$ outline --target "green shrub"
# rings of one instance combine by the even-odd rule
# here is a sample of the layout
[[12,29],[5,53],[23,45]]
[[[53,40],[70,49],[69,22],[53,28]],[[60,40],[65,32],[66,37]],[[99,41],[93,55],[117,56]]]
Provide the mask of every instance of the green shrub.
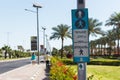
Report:
[[68,67],[64,64],[63,64],[61,60],[57,58],[52,58],[51,61],[52,66],[51,64],[50,75],[50,79],[53,80],[77,80],[77,76],[76,73],[73,68],[69,67]]
[[2,54],[0,54],[0,57],[2,57]]
[[119,66],[120,64],[120,60],[111,60],[113,59],[107,60],[108,59],[104,60],[106,59],[100,60],[96,60],[98,59],[94,60],[91,60],[89,64],[88,62],[88,65],[102,65],[115,66]]
[[75,63],[74,64],[73,59],[69,59],[68,58],[64,59],[61,59],[64,64],[69,65],[77,65],[77,63]]
[[[120,66],[120,60],[115,59],[117,60],[111,59],[91,59],[89,63],[86,64],[91,65],[102,65],[115,66]],[[67,59],[62,59],[62,62],[67,65],[77,65],[77,63],[73,62],[73,59],[69,59],[65,58]]]

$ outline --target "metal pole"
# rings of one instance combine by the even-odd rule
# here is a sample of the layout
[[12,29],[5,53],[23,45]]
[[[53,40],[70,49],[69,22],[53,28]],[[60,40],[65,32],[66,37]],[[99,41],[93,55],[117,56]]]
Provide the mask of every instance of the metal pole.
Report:
[[37,44],[38,56],[38,65],[40,63],[39,60],[39,22],[38,11],[38,7],[36,7],[37,11]]
[[[78,80],[86,80],[86,63],[85,62],[82,62],[78,63]],[[77,0],[77,9],[81,9],[85,8],[85,0]]]
[[38,4],[36,2],[34,5],[33,3],[33,8],[34,6],[37,10],[37,44],[38,56],[38,65],[40,63],[39,60],[39,21],[38,12],[38,8],[42,8],[43,7]]
[[47,38],[47,34],[46,37],[46,48],[49,49],[50,53],[50,55],[52,55],[51,52],[51,48],[49,42]]
[[78,80],[86,80],[86,63],[81,63],[83,62],[79,63],[78,64]]
[[47,35],[45,35],[46,40],[45,38],[46,42],[45,40],[46,43],[45,46],[46,44],[46,52],[48,48],[48,47],[47,43],[48,45],[47,39]]
[[45,32],[46,28],[44,27],[42,27],[43,31],[43,43],[45,49]]
[[45,47],[45,29],[42,30],[44,30],[43,35],[43,39],[44,49]]

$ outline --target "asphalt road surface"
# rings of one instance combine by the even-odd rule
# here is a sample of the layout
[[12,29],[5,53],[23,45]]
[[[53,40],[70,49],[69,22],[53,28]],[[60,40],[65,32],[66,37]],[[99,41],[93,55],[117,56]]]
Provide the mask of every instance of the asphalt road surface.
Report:
[[21,60],[8,61],[0,62],[0,74],[2,74],[3,73],[14,69],[25,65],[30,64],[30,59],[19,59]]

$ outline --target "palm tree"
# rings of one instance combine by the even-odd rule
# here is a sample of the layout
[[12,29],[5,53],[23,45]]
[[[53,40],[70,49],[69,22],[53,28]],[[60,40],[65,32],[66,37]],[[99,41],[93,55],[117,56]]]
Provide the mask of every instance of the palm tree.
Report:
[[117,45],[118,43],[117,48],[118,55],[120,53],[119,48],[119,35],[120,23],[120,13],[116,13],[115,11],[114,15],[113,13],[107,21],[106,19],[106,24],[104,25],[109,26],[116,26],[117,38]]
[[96,41],[97,45],[97,53],[98,51],[97,55],[102,55],[101,52],[101,39],[97,39]]
[[90,41],[90,49],[91,47],[90,51],[91,55],[96,55],[94,54],[96,51],[95,52],[96,48],[96,41]]
[[107,38],[108,41],[107,41],[109,48],[108,47],[109,56],[111,56],[112,50],[112,46],[114,46],[114,35],[112,30],[110,30],[109,32],[108,30],[107,36],[108,40]]
[[2,49],[0,49],[0,58],[2,55]]
[[[91,18],[89,18],[89,28],[88,32],[89,30],[88,35],[91,36],[89,35],[94,36],[96,37],[98,35],[96,34],[105,35],[105,32],[100,29],[102,28],[98,27],[102,25],[102,22],[99,22],[99,20]],[[98,42],[98,41],[97,40],[97,42]],[[100,41],[99,40],[99,42],[100,42]]]
[[101,47],[100,54],[103,56],[105,53],[105,46],[107,42],[106,41],[106,37],[102,37],[99,39]]
[[102,24],[102,22],[99,22],[99,20],[91,18],[89,18],[89,35],[96,36],[98,36],[95,34],[99,34],[104,35],[104,33],[99,26],[103,25]]
[[49,38],[52,39],[61,39],[62,42],[61,47],[61,59],[63,56],[63,48],[64,38],[72,38],[72,36],[70,26],[69,26],[65,24],[59,24],[61,25],[57,25],[57,27],[53,27],[52,30],[55,32],[53,32],[51,37]]
[[105,56],[106,49],[106,45],[108,41],[107,42],[108,38],[105,36],[103,37],[101,37],[102,43],[103,47],[104,45],[103,53]]
[[2,46],[2,50],[5,50],[5,60],[7,57],[7,53],[9,56],[10,59],[11,57],[11,53],[12,49],[8,46],[4,46],[3,48]]

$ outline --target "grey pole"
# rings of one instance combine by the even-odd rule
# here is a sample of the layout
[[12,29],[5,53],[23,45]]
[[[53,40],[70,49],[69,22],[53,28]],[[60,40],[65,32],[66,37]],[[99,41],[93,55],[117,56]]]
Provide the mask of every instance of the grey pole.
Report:
[[43,31],[43,43],[45,49],[45,32],[46,28],[44,27],[42,27]]
[[37,45],[38,57],[38,65],[40,63],[39,60],[39,19],[38,12],[38,8],[43,8],[38,4],[33,4],[33,8],[34,6],[37,10]]
[[47,39],[47,35],[45,35],[45,38],[46,42],[45,40],[46,45],[45,43],[46,47],[46,52],[48,48],[48,47],[47,43],[48,45]]
[[[86,80],[86,63],[85,62],[82,62],[78,63],[78,80]],[[81,9],[85,8],[85,0],[77,0],[77,9]]]
[[38,56],[38,65],[40,63],[39,60],[39,24],[38,11],[38,7],[36,8],[37,10],[37,40],[38,44],[37,44]]

